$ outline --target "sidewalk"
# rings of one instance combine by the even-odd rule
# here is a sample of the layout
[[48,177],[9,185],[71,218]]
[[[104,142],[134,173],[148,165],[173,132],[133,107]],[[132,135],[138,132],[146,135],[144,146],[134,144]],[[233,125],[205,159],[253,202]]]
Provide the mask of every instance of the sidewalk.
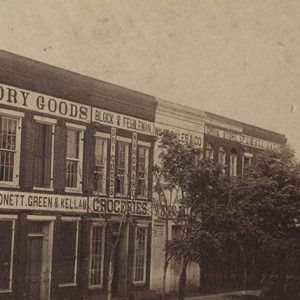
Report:
[[244,300],[244,296],[248,296],[250,297],[245,298],[245,300],[251,300],[250,296],[254,296],[258,296],[259,295],[261,291],[259,290],[250,290],[246,291],[241,291],[231,292],[221,293],[209,295],[199,296],[195,296],[187,298],[185,299],[190,300],[232,300]]

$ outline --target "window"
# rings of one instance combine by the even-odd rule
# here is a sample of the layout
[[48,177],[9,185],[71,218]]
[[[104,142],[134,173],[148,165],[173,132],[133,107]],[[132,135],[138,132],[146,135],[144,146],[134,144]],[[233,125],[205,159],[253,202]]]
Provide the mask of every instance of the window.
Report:
[[13,262],[14,242],[15,219],[17,219],[17,216],[5,215],[0,216],[0,242],[1,240],[0,247],[0,291],[11,291],[12,289]]
[[145,226],[136,226],[135,229],[135,238],[134,259],[134,283],[145,283],[146,279],[146,274],[147,252],[147,244],[148,228]]
[[55,128],[56,120],[37,116],[33,116],[36,121],[35,128],[35,135],[34,158],[34,188],[47,188],[51,189],[53,182],[53,162],[54,140],[54,132]]
[[119,141],[117,143],[117,165],[116,172],[117,170],[116,179],[116,193],[122,196],[127,196],[128,194],[128,167],[129,149],[129,145],[127,142]]
[[106,177],[107,155],[107,139],[99,137],[96,137],[95,148],[95,159],[94,180],[94,192],[102,194],[106,194]]
[[102,287],[103,283],[103,273],[104,251],[104,243],[105,227],[102,225],[93,225],[91,229],[90,240],[90,253],[89,276],[89,285],[91,288],[96,287]]
[[148,196],[148,174],[149,148],[144,146],[139,146],[138,149],[138,174],[137,180],[138,178],[137,187],[137,195],[144,198]]
[[19,182],[19,175],[20,155],[21,133],[21,119],[24,115],[23,113],[1,109],[0,118],[0,184],[6,186],[4,185],[13,186],[18,186]]
[[237,176],[237,153],[235,149],[232,149],[230,155],[230,176]]
[[67,146],[66,169],[66,191],[73,192],[82,192],[82,180],[81,175],[82,177],[83,157],[83,137],[85,128],[86,127],[67,123]]
[[78,234],[79,220],[74,221],[75,218],[69,217],[63,217],[60,228],[60,248],[59,246],[60,252],[59,256],[60,258],[60,285],[76,285],[77,271],[77,262],[78,240]]
[[225,165],[226,163],[226,150],[222,145],[219,149],[218,156],[218,161],[221,165]]
[[208,159],[213,160],[214,158],[214,146],[212,145],[213,144],[207,143],[206,148],[206,159]]
[[243,172],[244,174],[244,169],[246,169],[250,167],[252,163],[253,154],[251,153],[244,152],[243,154],[242,161],[242,166]]

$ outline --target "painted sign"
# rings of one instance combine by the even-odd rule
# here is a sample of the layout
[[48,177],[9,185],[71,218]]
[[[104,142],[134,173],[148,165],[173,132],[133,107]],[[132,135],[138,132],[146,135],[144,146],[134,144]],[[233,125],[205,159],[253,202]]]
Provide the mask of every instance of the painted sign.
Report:
[[92,107],[92,121],[101,124],[119,128],[131,131],[142,133],[148,135],[154,135],[154,123],[152,122],[133,117],[101,109]]
[[120,215],[124,214],[128,212],[130,215],[141,216],[151,216],[151,203],[146,201],[140,200],[136,200],[120,199],[95,197],[89,200],[89,212],[95,213],[99,213],[116,214]]
[[75,196],[65,195],[43,194],[21,192],[15,191],[6,191],[0,190],[0,208],[5,209],[37,210],[42,211],[72,212],[81,213],[86,213],[88,206],[86,197]]
[[134,199],[136,195],[136,174],[137,156],[137,133],[133,133],[132,136],[132,154],[131,159],[132,157],[131,166],[131,199]]
[[115,177],[115,164],[116,146],[116,142],[117,138],[116,133],[116,128],[111,127],[111,142],[110,161],[110,169],[109,188],[109,195],[110,197],[114,197],[114,193]]
[[240,143],[246,146],[248,146],[264,150],[270,150],[279,148],[280,146],[279,144],[264,140],[254,137],[242,134],[240,134],[228,131],[210,126],[205,126],[205,133],[209,135]]
[[199,133],[186,130],[178,128],[170,127],[165,125],[155,124],[155,134],[157,137],[161,133],[165,131],[171,132],[175,134],[177,138],[177,141],[183,144],[187,144],[191,143],[192,144],[196,147],[198,148],[202,147],[202,136],[200,132]]
[[70,101],[52,97],[23,89],[1,84],[0,87],[0,104],[4,104],[12,107],[25,109],[41,113],[44,113],[57,116],[90,123],[91,107],[87,105],[75,103]]

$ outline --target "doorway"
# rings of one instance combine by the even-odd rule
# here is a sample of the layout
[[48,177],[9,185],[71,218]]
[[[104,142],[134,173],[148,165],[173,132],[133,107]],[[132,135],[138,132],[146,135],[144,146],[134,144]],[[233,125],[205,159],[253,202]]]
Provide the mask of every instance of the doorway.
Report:
[[53,221],[46,222],[38,220],[33,221],[29,222],[29,227],[27,245],[27,267],[26,271],[27,293],[27,300],[49,300],[50,298],[51,275],[52,255],[53,227]]

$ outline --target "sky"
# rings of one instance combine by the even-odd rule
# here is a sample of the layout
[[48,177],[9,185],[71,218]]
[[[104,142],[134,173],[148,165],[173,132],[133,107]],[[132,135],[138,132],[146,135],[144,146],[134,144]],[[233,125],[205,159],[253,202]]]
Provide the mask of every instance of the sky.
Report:
[[294,0],[123,0],[0,0],[0,48],[5,50],[79,73],[136,90],[164,99],[212,112],[254,125],[285,134],[289,143],[296,151],[300,159],[300,0]]

